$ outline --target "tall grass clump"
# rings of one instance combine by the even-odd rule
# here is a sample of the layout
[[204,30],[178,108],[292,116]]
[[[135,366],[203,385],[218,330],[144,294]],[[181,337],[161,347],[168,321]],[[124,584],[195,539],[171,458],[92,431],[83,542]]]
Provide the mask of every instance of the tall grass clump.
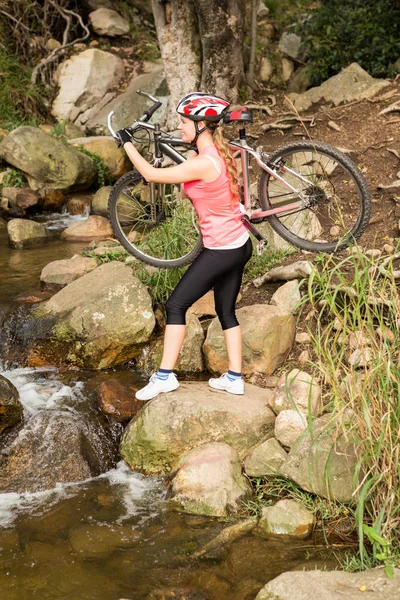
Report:
[[356,491],[354,495],[356,506],[356,524],[359,541],[358,565],[362,567],[384,564],[389,577],[392,573],[392,567],[400,553],[400,476],[399,453],[400,425],[400,373],[399,348],[400,303],[395,270],[400,254],[390,257],[373,259],[363,254],[356,246],[347,257],[339,261],[334,257],[323,255],[319,258],[319,266],[310,277],[304,304],[307,308],[314,353],[314,364],[323,381],[325,406],[336,418],[336,434],[354,442],[358,460]]

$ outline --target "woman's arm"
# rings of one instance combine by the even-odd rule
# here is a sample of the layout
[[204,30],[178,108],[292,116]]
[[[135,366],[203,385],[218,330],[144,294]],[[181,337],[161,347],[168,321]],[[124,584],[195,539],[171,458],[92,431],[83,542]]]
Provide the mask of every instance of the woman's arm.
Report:
[[141,155],[131,142],[125,142],[124,148],[128,156],[135,167],[148,182],[161,183],[173,183],[177,184],[197,180],[203,180],[204,176],[209,177],[212,172],[213,166],[208,159],[200,157],[195,160],[188,160],[181,164],[173,167],[162,168],[155,168],[145,159]]

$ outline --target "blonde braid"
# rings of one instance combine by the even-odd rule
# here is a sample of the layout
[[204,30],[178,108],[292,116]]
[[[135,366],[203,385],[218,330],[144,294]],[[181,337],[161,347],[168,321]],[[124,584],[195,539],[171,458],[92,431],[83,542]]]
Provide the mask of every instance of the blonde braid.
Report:
[[212,131],[214,143],[221,158],[224,160],[226,167],[230,185],[230,189],[232,196],[231,207],[233,208],[235,204],[240,201],[240,197],[238,179],[239,177],[237,167],[226,139],[223,134],[220,127],[217,125],[214,130],[213,126],[209,127]]

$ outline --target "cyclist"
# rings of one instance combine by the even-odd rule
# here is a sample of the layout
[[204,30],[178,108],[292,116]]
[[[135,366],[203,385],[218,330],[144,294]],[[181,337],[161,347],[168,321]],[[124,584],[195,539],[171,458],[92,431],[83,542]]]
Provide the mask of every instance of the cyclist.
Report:
[[242,215],[239,203],[238,176],[235,162],[218,124],[230,105],[227,101],[216,96],[198,92],[194,92],[183,97],[175,108],[180,116],[179,128],[184,142],[191,142],[199,155],[179,165],[163,169],[155,168],[144,159],[131,142],[132,131],[128,128],[117,131],[117,136],[134,166],[148,182],[182,184],[185,194],[190,198],[198,215],[204,248],[182,277],[166,304],[167,315],[163,354],[160,367],[150,378],[149,383],[135,394],[139,400],[149,400],[162,392],[168,392],[180,387],[173,370],[185,336],[185,315],[188,308],[208,291],[214,289],[215,308],[223,330],[229,359],[228,371],[220,377],[208,380],[210,387],[236,394],[244,394],[244,383],[241,372],[242,362],[242,340],[241,329],[235,314],[235,305],[241,284],[243,271],[252,254],[252,244],[247,230],[241,220]]

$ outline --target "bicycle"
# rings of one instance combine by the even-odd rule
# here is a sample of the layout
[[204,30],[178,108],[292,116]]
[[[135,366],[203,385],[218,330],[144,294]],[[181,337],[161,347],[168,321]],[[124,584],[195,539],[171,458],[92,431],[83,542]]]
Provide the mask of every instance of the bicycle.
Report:
[[[371,212],[371,200],[365,178],[353,161],[341,151],[323,142],[307,141],[286,144],[271,154],[249,146],[245,125],[253,121],[251,113],[245,108],[224,114],[223,123],[239,123],[239,140],[229,140],[229,146],[240,153],[243,182],[243,223],[258,240],[258,251],[268,242],[253,224],[266,220],[281,237],[292,245],[311,252],[335,252],[345,248],[361,236],[368,224]],[[181,197],[176,185],[147,183],[137,171],[133,170],[120,178],[113,186],[108,203],[109,218],[116,238],[128,252],[147,264],[162,268],[182,267],[192,262],[202,250],[201,234],[194,209],[189,199]],[[148,122],[162,104],[150,94],[137,91],[154,103],[132,126],[134,142],[143,141],[137,134],[147,131],[149,145],[154,144],[153,166],[161,168],[165,156],[178,164],[187,159],[175,147],[185,146],[181,139],[162,132],[160,126]],[[249,157],[253,157],[261,170],[258,182],[258,200],[262,209],[253,209],[250,191]],[[115,140],[116,135],[112,125],[113,111],[108,116],[108,128]]]

